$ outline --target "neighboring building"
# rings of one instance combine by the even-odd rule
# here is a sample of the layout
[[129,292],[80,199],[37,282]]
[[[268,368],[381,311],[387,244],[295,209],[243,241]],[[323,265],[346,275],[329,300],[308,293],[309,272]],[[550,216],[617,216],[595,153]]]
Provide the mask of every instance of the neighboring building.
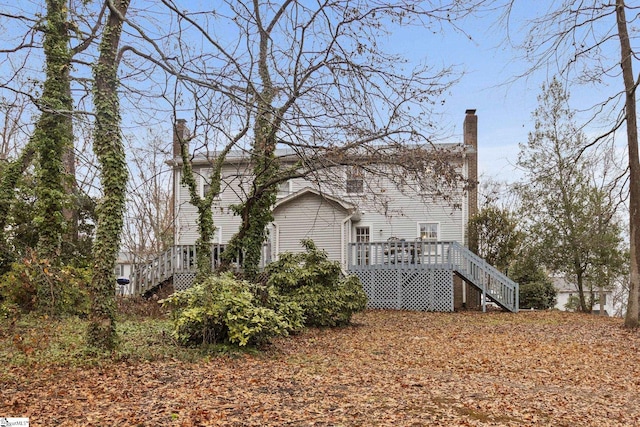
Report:
[[[371,168],[348,165],[338,165],[316,171],[313,179],[295,178],[281,184],[263,253],[263,263],[276,259],[281,252],[302,252],[301,239],[313,239],[317,247],[326,251],[330,259],[340,262],[344,270],[359,276],[363,282],[371,307],[450,311],[457,308],[478,306],[490,298],[509,310],[517,311],[517,285],[467,249],[467,221],[477,210],[477,190],[474,184],[465,192],[461,184],[453,187],[444,196],[429,192],[432,186],[408,177],[386,174],[370,174]],[[153,264],[159,267],[137,281],[146,283],[140,289],[144,290],[173,274],[174,288],[179,289],[188,286],[193,277],[194,245],[198,237],[196,208],[191,204],[188,189],[181,184],[182,164],[177,135],[185,135],[185,121],[178,121],[174,134],[173,186],[174,239],[176,246]],[[222,192],[212,207],[216,229],[214,259],[238,230],[241,221],[229,207],[242,201],[242,196],[248,193],[252,180],[252,170],[247,153],[231,152],[226,157],[222,172]],[[477,183],[477,117],[474,110],[467,110],[464,122],[464,138],[460,144],[443,144],[416,150],[415,154],[434,152],[445,153],[446,159],[468,183]],[[202,196],[207,189],[211,168],[211,159],[195,155],[191,163]],[[277,156],[281,165],[293,164],[300,158],[292,151],[277,151]],[[157,269],[163,269],[164,274],[157,274]],[[384,153],[385,147],[380,147],[378,151]]]
[[[563,277],[552,277],[553,284],[557,292],[557,301],[555,307],[557,310],[568,311],[572,306],[579,305],[578,299],[579,297],[577,287],[576,285],[568,281]],[[610,316],[614,313],[613,302],[613,292],[610,290],[603,290],[602,295],[603,298],[604,314]],[[596,314],[600,314],[600,292],[598,289],[593,297],[595,298],[596,302],[594,303],[592,313]],[[589,292],[585,291],[585,298],[590,298],[591,296]],[[574,311],[575,309],[570,310]]]
[[[115,272],[116,278],[123,278],[130,279],[133,269],[134,264],[132,254],[124,252],[119,252],[116,262]],[[120,285],[116,284],[116,291],[117,295],[134,295],[134,289],[132,283],[125,285]]]

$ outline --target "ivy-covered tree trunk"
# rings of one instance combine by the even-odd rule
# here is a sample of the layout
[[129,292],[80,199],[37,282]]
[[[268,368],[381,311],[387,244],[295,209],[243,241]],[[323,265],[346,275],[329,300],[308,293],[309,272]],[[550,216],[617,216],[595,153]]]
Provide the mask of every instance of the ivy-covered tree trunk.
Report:
[[116,346],[115,303],[115,276],[114,271],[123,226],[126,186],[128,178],[124,148],[121,137],[117,71],[118,65],[116,58],[122,30],[122,18],[126,13],[130,0],[121,0],[113,2],[108,0],[110,8],[110,14],[104,30],[99,50],[99,58],[93,69],[94,79],[94,101],[96,117],[94,136],[94,150],[99,161],[103,196],[97,211],[97,225],[93,251],[94,257],[93,275],[90,287],[91,297],[90,323],[88,329],[89,344],[104,349],[112,349]]
[[59,259],[61,244],[61,237],[65,229],[65,222],[63,216],[63,209],[66,199],[64,180],[63,153],[73,145],[73,136],[71,116],[72,106],[69,75],[71,55],[69,43],[67,12],[67,0],[47,0],[47,15],[44,39],[44,49],[46,60],[46,76],[43,86],[43,93],[38,105],[42,113],[36,125],[33,138],[35,142],[39,160],[37,192],[37,216],[36,220],[39,231],[38,252],[40,257],[48,260],[55,265]]
[[0,241],[4,242],[6,237],[4,233],[12,203],[15,198],[15,189],[19,181],[21,176],[30,165],[33,160],[35,153],[34,143],[33,138],[22,151],[19,157],[8,164],[2,172],[2,176],[0,180],[0,236],[2,236]]
[[198,186],[192,168],[189,156],[188,144],[184,139],[184,135],[177,133],[174,137],[179,141],[181,152],[181,157],[183,162],[182,171],[182,184],[188,187],[191,204],[195,206],[198,212],[197,220],[198,232],[198,238],[195,243],[196,253],[196,266],[197,270],[196,274],[195,283],[199,283],[211,274],[212,270],[211,263],[211,243],[215,230],[211,208],[211,204],[206,202],[207,197],[201,198],[198,191]]
[[[236,256],[239,252],[243,251],[243,271],[248,280],[253,280],[258,273],[263,244],[267,235],[267,225],[273,220],[272,209],[276,201],[277,189],[275,179],[279,171],[279,167],[275,157],[275,151],[277,139],[276,135],[281,123],[281,119],[273,105],[275,92],[269,70],[268,61],[271,39],[268,28],[264,27],[258,17],[260,36],[260,51],[258,61],[258,71],[262,85],[262,91],[256,95],[257,103],[256,121],[254,127],[254,140],[251,156],[254,177],[252,188],[246,201],[237,208],[236,213],[240,215],[242,219],[239,231],[234,235],[225,251],[225,263],[229,262],[230,257]],[[257,2],[253,3],[257,14],[258,12]]]
[[263,244],[267,236],[267,226],[273,219],[272,208],[276,201],[277,187],[273,184],[278,168],[274,153],[275,149],[275,136],[271,130],[270,121],[266,115],[256,120],[256,137],[251,158],[253,165],[254,181],[249,196],[245,202],[238,206],[236,213],[240,215],[242,219],[240,229],[233,237],[224,252],[224,262],[228,265],[232,258],[242,252],[243,256],[242,264],[245,277],[249,280],[253,280],[259,272]]
[[11,162],[3,169],[0,181],[0,274],[3,274],[10,269],[16,257],[14,246],[7,241],[6,228],[10,211],[15,198],[15,189],[22,175],[31,163],[35,155],[35,149],[32,139],[22,151],[19,157]]
[[[209,177],[209,188],[204,197],[200,196],[190,160],[188,145],[182,132],[177,132],[174,137],[180,145],[182,164],[182,184],[188,188],[190,196],[190,202],[198,211],[197,223],[199,236],[195,243],[196,251],[196,265],[197,269],[195,283],[200,283],[212,274],[211,249],[211,243],[216,229],[213,218],[212,205],[214,198],[220,195],[222,167],[227,154],[234,145],[236,140],[229,144],[219,153],[213,165],[212,171]],[[236,139],[243,137],[245,132],[241,132]]]

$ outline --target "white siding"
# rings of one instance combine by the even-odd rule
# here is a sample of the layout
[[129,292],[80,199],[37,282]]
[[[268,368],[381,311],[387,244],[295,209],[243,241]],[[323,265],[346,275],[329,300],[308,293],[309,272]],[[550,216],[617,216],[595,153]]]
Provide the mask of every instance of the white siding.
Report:
[[[247,193],[248,181],[245,172],[236,165],[225,165],[222,172],[223,183],[221,187],[221,195],[219,200],[214,201],[212,208],[215,226],[221,230],[220,242],[226,243],[237,230],[240,224],[240,219],[231,212],[230,205],[239,203]],[[178,171],[176,205],[176,243],[181,245],[194,244],[198,237],[197,220],[197,210],[190,202],[189,190],[183,185],[179,184],[180,176]],[[200,195],[202,195],[204,178],[209,176],[211,169],[207,167],[194,167],[194,171],[198,184]]]
[[349,214],[344,208],[313,193],[308,193],[278,207],[274,210],[274,221],[276,225],[277,252],[281,253],[287,251],[296,253],[304,251],[299,241],[303,239],[312,239],[319,248],[326,250],[330,259],[340,261],[342,254],[342,224]]
[[[556,304],[554,308],[562,311],[566,311],[567,309],[565,306],[569,301],[571,295],[578,297],[578,290],[573,291],[559,290],[557,296]],[[604,304],[604,309],[610,317],[614,313],[614,309],[612,305],[612,300],[613,294],[609,291],[605,291],[605,298],[606,304]],[[593,310],[596,311],[600,309],[600,305],[598,301],[593,307]],[[585,298],[589,298],[588,293],[585,293]],[[596,298],[598,298],[600,294],[596,293]]]
[[[323,184],[299,178],[291,180],[291,191],[295,193],[306,187],[319,188],[321,192],[346,201],[356,206],[361,213],[360,224],[371,225],[371,241],[384,241],[391,237],[412,240],[418,236],[417,224],[421,222],[434,222],[439,224],[439,240],[456,241],[464,244],[466,221],[468,213],[467,197],[457,190],[451,202],[420,193],[415,186],[400,190],[388,179],[383,178],[372,180],[365,177],[365,195],[346,195],[344,188],[329,184],[330,179],[323,180],[321,176],[318,180]],[[342,220],[348,215],[343,208],[316,195],[307,194],[281,206],[276,211],[276,222],[281,234],[280,250],[301,251],[299,240],[305,237],[318,239],[340,259],[340,241]],[[222,172],[223,181],[221,199],[213,205],[214,224],[222,229],[221,241],[225,244],[238,229],[241,220],[230,211],[229,206],[240,202],[248,192],[250,178],[246,164],[226,164]],[[179,169],[177,170],[176,189],[176,244],[193,244],[197,238],[197,211],[189,202],[189,193],[180,183]],[[196,170],[201,176],[209,176],[209,166]],[[355,220],[347,234],[353,235],[355,228],[359,223]],[[325,172],[335,179],[339,172]],[[461,172],[466,172],[466,163]]]

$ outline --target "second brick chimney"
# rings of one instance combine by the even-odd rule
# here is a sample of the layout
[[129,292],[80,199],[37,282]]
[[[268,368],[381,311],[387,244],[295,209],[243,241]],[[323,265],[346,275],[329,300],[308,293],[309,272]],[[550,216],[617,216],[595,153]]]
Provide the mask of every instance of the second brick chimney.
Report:
[[468,173],[467,177],[469,181],[468,196],[468,214],[469,218],[477,214],[478,210],[477,183],[478,185],[478,159],[477,155],[478,149],[478,118],[475,109],[468,109],[466,112],[463,127],[463,142],[467,151]]
[[174,159],[181,157],[181,141],[184,141],[187,137],[186,119],[177,119],[174,125],[173,140],[173,155]]

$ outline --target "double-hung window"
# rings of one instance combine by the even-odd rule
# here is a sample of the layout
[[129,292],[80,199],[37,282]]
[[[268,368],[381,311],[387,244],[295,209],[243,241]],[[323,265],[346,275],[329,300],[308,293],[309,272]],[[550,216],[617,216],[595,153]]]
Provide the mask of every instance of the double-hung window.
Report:
[[347,169],[346,184],[346,194],[360,194],[364,193],[364,171],[360,167],[356,166],[352,166]]
[[278,184],[277,198],[283,198],[291,194],[292,182],[288,180]]
[[418,238],[424,241],[437,241],[439,237],[438,228],[439,230],[438,223],[426,222],[418,223]]

